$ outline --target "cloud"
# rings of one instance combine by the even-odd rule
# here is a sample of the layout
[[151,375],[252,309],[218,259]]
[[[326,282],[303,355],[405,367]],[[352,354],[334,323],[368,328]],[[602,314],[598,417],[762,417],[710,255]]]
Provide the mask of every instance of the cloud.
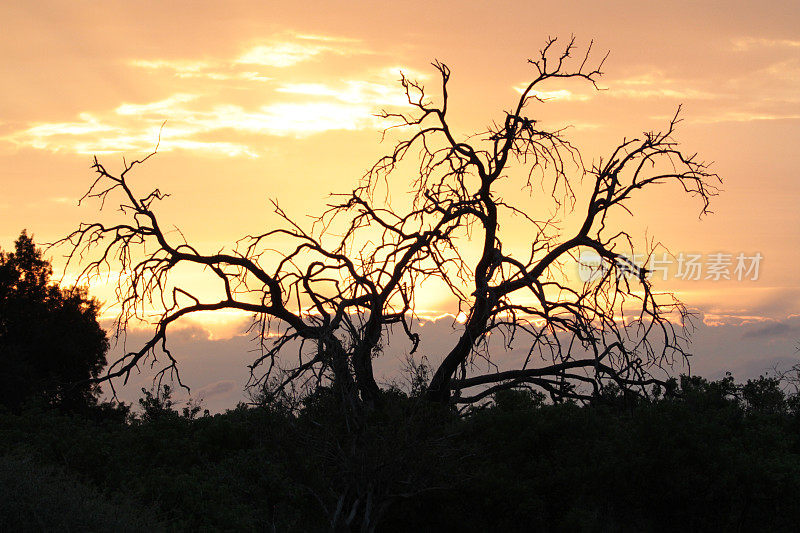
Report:
[[315,59],[325,54],[333,54],[341,56],[370,53],[366,50],[351,45],[359,40],[327,36],[303,34],[294,34],[295,40],[274,40],[270,43],[255,45],[235,59],[235,63],[242,64],[281,68],[293,66],[299,63]]
[[[122,152],[139,152],[152,150],[161,139],[159,150],[166,152],[179,149],[196,151],[208,155],[237,156],[258,157],[257,153],[245,144],[222,141],[202,140],[187,138],[202,132],[202,128],[181,126],[179,120],[175,128],[161,127],[164,119],[170,115],[167,111],[158,112],[164,101],[139,106],[144,110],[143,116],[138,116],[133,120],[120,120],[112,115],[100,119],[83,113],[84,122],[40,124],[11,134],[1,138],[20,147],[27,147],[55,152],[68,152],[87,155],[98,155]],[[136,115],[131,108],[137,106],[133,104],[123,104],[122,111],[116,114],[123,117]]]
[[732,48],[736,51],[747,51],[759,48],[778,48],[795,49],[800,48],[800,40],[782,39],[775,39],[748,37],[738,38],[732,40]]
[[[609,83],[610,89],[603,95],[613,98],[624,98],[642,100],[661,98],[680,101],[693,100],[703,100],[701,107],[705,112],[701,115],[693,114],[687,120],[697,124],[710,124],[726,122],[745,122],[800,119],[800,110],[796,105],[800,100],[798,93],[797,75],[800,70],[796,57],[767,64],[756,71],[754,76],[752,69],[748,74],[728,78],[712,84],[710,79],[674,79],[657,70],[630,77],[613,80]],[[663,116],[658,119],[672,118]]]
[[117,115],[135,115],[139,116],[150,115],[162,116],[171,112],[182,104],[189,102],[196,99],[198,95],[178,93],[163,100],[144,104],[133,104],[125,103],[119,106],[115,111]]
[[779,113],[748,112],[744,111],[726,111],[714,116],[691,118],[692,123],[705,123],[709,124],[725,122],[742,122],[763,121],[786,120],[795,120],[800,119],[800,113],[787,113],[783,114]]
[[101,123],[96,117],[89,113],[81,113],[79,116],[80,121],[72,122],[48,123],[39,123],[30,127],[25,131],[32,137],[42,139],[58,135],[80,135],[109,132],[114,131],[114,127]]
[[154,70],[163,69],[172,70],[179,73],[197,73],[210,67],[209,63],[205,61],[175,60],[158,59],[152,60],[140,59],[136,59],[129,62],[131,66]]
[[222,64],[201,61],[195,62],[191,61],[149,60],[133,60],[128,63],[134,67],[147,69],[153,71],[171,71],[175,77],[183,79],[205,79],[219,81],[238,80],[260,82],[265,82],[273,79],[257,72],[249,71],[235,71]]
[[793,329],[787,324],[783,322],[773,322],[756,327],[745,332],[742,336],[744,338],[772,337],[785,335]]
[[[207,142],[185,139],[174,139],[169,141],[166,147],[166,151],[170,151],[176,149],[192,151],[205,154],[232,157],[239,157],[243,156],[251,158],[256,158],[260,155],[246,145],[228,142],[212,141]],[[147,145],[140,145],[135,151],[141,151]],[[109,150],[110,153],[119,150]]]
[[[301,136],[332,130],[354,130],[369,127],[378,127],[378,123],[373,114],[374,108],[355,104],[341,104],[330,102],[309,102],[307,103],[279,103],[265,106],[254,112],[249,112],[233,107],[221,109],[216,118],[221,124],[256,133],[266,133],[278,136],[292,135]],[[234,124],[229,123],[234,116]]]
[[237,385],[235,381],[231,380],[221,380],[210,384],[209,384],[197,390],[197,397],[199,398],[206,399],[231,392],[235,389]]
[[61,204],[76,204],[78,200],[76,198],[66,197],[50,197],[52,198],[48,198],[48,200],[54,203]]
[[329,36],[314,34],[295,34],[294,37],[298,39],[307,40],[319,41],[326,42],[349,43],[354,43],[361,42],[360,39],[344,37],[334,36]]
[[330,49],[329,47],[316,45],[305,45],[293,43],[275,43],[275,44],[255,46],[236,59],[236,63],[249,64],[282,68],[292,66],[296,64],[310,59],[320,54],[324,51]]
[[235,58],[225,59],[144,59],[138,58],[130,60],[128,64],[134,67],[154,71],[171,71],[173,75],[179,78],[204,78],[212,80],[234,80],[267,81],[271,79],[259,72],[250,70],[241,71],[243,65],[250,69],[263,67],[283,69],[326,55],[344,56],[362,54],[371,54],[369,50],[353,46],[359,40],[331,36],[299,34],[270,39],[267,43],[252,45]]
[[[668,78],[661,72],[655,71],[631,77],[613,80],[609,80],[609,90],[600,92],[592,90],[579,92],[563,89],[549,91],[533,90],[530,94],[543,100],[579,102],[589,101],[598,94],[611,98],[646,99],[660,98],[679,99],[712,99],[718,96],[713,93],[688,87],[687,82]],[[514,87],[515,92],[522,93],[528,85],[519,85]]]
[[[587,101],[591,99],[593,95],[586,93],[575,93],[569,90],[563,89],[558,90],[548,91],[532,90],[529,95],[543,100],[579,101]],[[527,85],[519,85],[514,87],[514,90],[521,94],[527,89]]]
[[[262,136],[303,137],[323,132],[381,129],[388,125],[375,116],[378,111],[408,105],[404,92],[397,82],[401,68],[384,67],[368,69],[350,78],[308,81],[294,74],[281,84],[274,81],[264,86],[271,79],[252,66],[283,68],[326,54],[345,55],[370,52],[353,46],[354,40],[313,35],[301,35],[252,46],[236,58],[222,59],[134,59],[127,63],[129,67],[178,77],[178,91],[151,101],[121,103],[111,110],[84,112],[74,122],[36,122],[0,138],[16,146],[50,151],[92,155],[125,152],[144,152],[152,150],[158,141],[160,151],[186,150],[209,156],[258,158],[267,143]],[[227,84],[213,83],[219,80],[230,80]]]
[[644,88],[640,89],[634,88],[616,88],[609,91],[609,96],[620,98],[631,98],[642,99],[655,98],[686,99],[712,99],[716,97],[714,94],[689,88],[685,89],[655,88]]
[[609,81],[609,90],[603,93],[609,97],[620,98],[633,98],[637,99],[660,98],[683,99],[712,99],[719,96],[713,93],[689,87],[689,82],[685,80],[679,80],[668,77],[662,71],[652,71],[634,76]]
[[102,154],[116,152],[152,150],[160,138],[159,151],[188,150],[210,155],[258,157],[259,149],[255,145],[208,139],[208,136],[218,137],[228,129],[241,134],[302,137],[326,131],[339,130],[379,129],[385,124],[375,114],[379,108],[400,105],[401,95],[380,84],[360,81],[349,81],[344,93],[339,94],[335,88],[318,84],[301,84],[282,87],[284,93],[313,97],[301,102],[278,102],[249,109],[239,105],[196,102],[198,96],[180,93],[158,101],[139,104],[125,103],[101,117],[86,113],[80,115],[81,121],[38,124],[0,138],[16,145],[57,152],[66,151],[81,154]]
[[333,84],[317,83],[290,83],[279,86],[276,91],[282,93],[298,95],[330,97],[339,101],[354,104],[362,104],[403,106],[407,104],[407,98],[404,92],[400,90],[399,85],[388,80],[380,82],[373,82],[361,80],[345,80]]
[[80,122],[38,124],[0,138],[18,145],[57,152],[66,151],[81,154],[102,154],[116,152],[152,150],[160,138],[160,151],[187,150],[213,155],[259,157],[258,148],[250,144],[195,138],[202,135],[219,134],[225,130],[254,135],[289,136],[302,137],[331,130],[379,129],[386,124],[375,115],[379,108],[400,105],[401,97],[388,89],[366,82],[349,82],[351,92],[340,95],[331,88],[321,88],[318,95],[287,86],[283,92],[316,97],[304,102],[278,102],[250,109],[235,104],[189,105],[196,98],[180,94],[159,101],[140,104],[125,103],[100,118],[84,113]]

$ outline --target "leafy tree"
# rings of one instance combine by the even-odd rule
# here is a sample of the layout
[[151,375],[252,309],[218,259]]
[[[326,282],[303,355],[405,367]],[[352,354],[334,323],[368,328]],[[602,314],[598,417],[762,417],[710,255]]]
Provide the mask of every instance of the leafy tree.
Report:
[[[243,238],[230,248],[207,254],[176,232],[165,230],[156,205],[167,196],[158,189],[141,194],[130,180],[134,169],[149,158],[127,162],[120,173],[112,173],[95,158],[96,178],[85,197],[119,204],[124,221],[84,223],[62,241],[70,248],[70,262],[81,263],[84,279],[91,279],[112,265],[120,269],[121,327],[155,311],[161,314],[150,341],[111,364],[104,379],[126,376],[143,361],[165,353],[166,371],[176,371],[176,360],[167,348],[167,334],[174,323],[190,313],[234,309],[254,313],[254,330],[262,333],[261,352],[251,366],[255,383],[269,383],[277,396],[285,387],[329,385],[352,412],[378,404],[382,396],[373,372],[373,359],[379,356],[392,328],[406,333],[409,353],[414,353],[421,342],[414,297],[422,282],[432,278],[447,287],[458,302],[464,322],[454,343],[439,354],[424,354],[436,364],[425,386],[427,398],[439,402],[476,403],[503,389],[534,386],[556,400],[588,401],[608,383],[644,394],[667,377],[671,363],[686,356],[685,308],[674,298],[653,292],[647,269],[633,262],[633,236],[619,225],[619,216],[631,213],[633,199],[666,183],[699,200],[701,214],[706,212],[719,180],[698,157],[682,153],[674,139],[678,113],[663,130],[624,139],[604,157],[587,166],[562,129],[545,127],[529,115],[532,107],[544,103],[539,91],[544,84],[568,80],[597,87],[604,59],[593,59],[590,47],[579,55],[573,38],[561,49],[552,38],[530,63],[533,77],[513,103],[484,133],[467,136],[456,131],[450,118],[449,67],[437,61],[433,65],[441,80],[435,99],[418,81],[401,78],[408,102],[408,113],[383,112],[407,135],[366,173],[359,186],[339,198],[308,228],[274,205],[282,225]],[[490,337],[529,347],[529,355],[519,367],[500,372],[496,366],[473,364],[493,357]],[[200,268],[219,289],[218,297],[198,297],[181,279],[182,266]],[[603,266],[584,283],[565,280],[563,274],[586,254],[592,254]],[[393,203],[387,197],[409,188],[397,178],[411,168],[410,194]],[[507,228],[529,232],[530,242],[515,246]]]
[[502,389],[494,393],[493,399],[496,408],[505,411],[531,410],[537,408],[545,403],[545,395],[539,391],[521,388],[519,389]]
[[203,409],[201,400],[196,400],[190,399],[180,412],[176,409],[174,400],[172,399],[173,389],[168,385],[162,385],[150,391],[144,388],[141,388],[143,395],[138,401],[142,411],[141,418],[142,421],[151,422],[155,420],[172,417],[183,417],[184,419],[191,420],[195,418],[202,412],[202,416],[209,416],[209,410]]
[[47,403],[67,408],[77,408],[95,404],[99,386],[88,381],[97,376],[106,364],[105,355],[109,346],[106,334],[97,321],[99,305],[95,299],[89,297],[85,288],[76,287],[62,288],[51,281],[52,267],[24,230],[15,243],[15,252],[0,252],[0,403],[17,408],[24,400],[36,397],[43,398]]
[[781,388],[780,377],[770,377],[761,375],[757,380],[749,379],[741,388],[742,397],[750,410],[767,414],[776,414],[784,412],[787,406],[787,398],[785,393]]

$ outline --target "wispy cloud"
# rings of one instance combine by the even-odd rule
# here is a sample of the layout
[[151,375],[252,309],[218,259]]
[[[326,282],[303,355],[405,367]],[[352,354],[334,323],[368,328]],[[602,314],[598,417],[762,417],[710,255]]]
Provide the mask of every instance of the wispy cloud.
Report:
[[800,48],[800,40],[784,39],[776,39],[749,37],[739,38],[733,39],[732,44],[733,49],[737,51],[747,51],[759,48],[779,48],[796,49]]
[[[592,97],[592,93],[576,93],[572,91],[564,89],[559,90],[545,91],[535,90],[531,91],[530,95],[545,101],[549,100],[572,101],[589,101]],[[515,91],[521,94],[527,87],[527,85],[519,85],[514,87]]]
[[[60,152],[91,154],[151,150],[160,138],[160,151],[189,150],[203,154],[233,157],[258,157],[264,142],[259,136],[302,137],[322,132],[338,130],[379,129],[386,125],[374,115],[381,109],[408,105],[405,95],[398,82],[400,69],[420,80],[425,76],[407,69],[387,66],[362,70],[349,78],[331,79],[320,78],[316,73],[312,82],[290,67],[316,58],[370,53],[357,40],[331,36],[299,34],[281,36],[245,47],[239,55],[227,58],[138,58],[126,62],[130,68],[149,71],[154,76],[167,76],[180,80],[173,83],[180,90],[152,101],[121,103],[111,110],[84,112],[71,122],[36,122],[0,138],[17,146]],[[264,73],[279,70],[286,81],[279,82]],[[230,81],[225,84],[213,83],[220,80]]]
[[115,111],[117,115],[133,115],[142,117],[156,115],[161,116],[171,113],[176,109],[180,109],[180,105],[197,99],[199,95],[179,93],[159,101],[143,104],[122,103]]
[[220,105],[207,112],[193,113],[185,119],[186,123],[197,127],[204,131],[212,131],[224,129],[230,129],[253,134],[267,134],[277,136],[301,136],[333,130],[351,130],[378,126],[372,107],[351,103],[343,103],[320,101],[312,101],[300,103],[283,102],[267,105],[251,111],[237,105]]
[[659,88],[615,88],[608,92],[609,96],[620,98],[647,99],[656,98],[661,98],[683,100],[713,99],[717,97],[712,93],[702,91],[689,88],[683,89]]
[[336,48],[322,45],[312,45],[288,42],[280,42],[271,44],[255,46],[236,59],[236,63],[265,66],[276,67],[280,68],[292,66],[298,63],[311,59],[325,51],[329,51],[340,52]]
[[236,382],[232,380],[222,380],[208,384],[197,391],[197,398],[207,399],[216,396],[229,393],[237,388]]
[[43,139],[54,136],[66,134],[71,135],[80,135],[109,132],[114,130],[114,127],[101,123],[96,117],[89,113],[81,113],[79,116],[80,121],[71,122],[49,123],[40,123],[32,126],[26,130],[30,136]]
[[792,330],[792,328],[787,324],[783,322],[769,322],[769,323],[756,327],[745,332],[742,336],[744,338],[771,337],[788,335]]
[[658,71],[653,71],[634,76],[609,80],[609,90],[604,92],[604,95],[615,98],[649,99],[658,98],[677,99],[684,100],[715,99],[718,95],[714,93],[691,87],[689,80],[680,80],[668,77],[665,73]]
[[253,44],[243,50],[238,56],[227,59],[146,59],[136,58],[127,62],[130,66],[151,71],[166,71],[178,78],[187,79],[204,79],[221,81],[240,80],[259,82],[269,81],[273,77],[264,75],[259,69],[264,68],[283,69],[327,55],[343,56],[369,54],[369,50],[355,44],[360,42],[355,39],[317,35],[293,34],[274,38],[262,43]]
[[78,202],[77,198],[65,197],[52,197],[48,199],[48,200],[54,203],[61,204],[74,204]]
[[165,71],[170,72],[176,77],[182,79],[203,79],[219,81],[238,80],[258,82],[266,82],[273,78],[254,71],[243,71],[234,69],[225,64],[203,61],[141,60],[137,59],[129,62],[129,66],[154,71]]
[[407,99],[404,92],[391,80],[385,79],[381,82],[373,82],[361,80],[346,80],[334,83],[289,83],[281,85],[276,89],[277,92],[289,94],[320,97],[327,97],[351,104],[369,104],[402,106],[407,104]]
[[343,56],[367,54],[371,52],[355,45],[359,40],[330,36],[303,34],[295,34],[293,39],[276,39],[253,46],[247,50],[236,59],[234,63],[282,68],[288,67],[329,54]]
[[766,74],[771,78],[782,80],[789,83],[791,87],[795,91],[791,91],[796,100],[798,93],[798,81],[800,81],[800,58],[796,57],[792,57],[785,60],[774,62],[763,68],[762,72]]
[[[626,78],[612,79],[608,81],[608,90],[599,92],[590,88],[580,91],[574,91],[566,89],[560,89],[548,91],[540,90],[535,90],[530,94],[543,100],[550,100],[566,102],[585,102],[600,94],[606,97],[622,99],[650,99],[661,98],[686,100],[695,99],[712,99],[718,96],[714,93],[690,87],[686,80],[678,80],[669,78],[664,73],[655,71]],[[515,92],[522,93],[527,86],[522,84],[514,87]]]
[[[247,106],[231,103],[215,103],[219,100],[198,94],[178,93],[153,102],[119,104],[114,110],[100,113],[82,113],[75,122],[38,123],[0,138],[17,146],[60,152],[92,154],[151,150],[160,138],[160,151],[189,150],[208,155],[235,157],[258,157],[262,143],[256,136],[302,137],[328,131],[342,130],[379,129],[388,125],[374,115],[379,109],[396,107],[406,104],[405,95],[393,80],[382,81],[346,80],[329,84],[319,83],[289,83],[276,87],[272,103],[258,106]],[[221,139],[230,136],[230,131],[240,138],[247,135],[247,141],[233,142]]]
[[175,60],[159,59],[150,60],[144,59],[134,59],[129,62],[130,66],[153,70],[165,69],[174,71],[180,74],[184,74],[197,73],[207,69],[213,65],[206,61]]
[[[256,153],[247,145],[229,142],[197,140],[185,137],[201,133],[199,129],[178,126],[174,128],[161,128],[160,123],[154,123],[153,119],[141,118],[134,120],[124,120],[124,113],[119,113],[116,117],[112,115],[100,119],[82,114],[83,122],[40,124],[11,134],[1,138],[18,146],[57,152],[67,152],[79,154],[94,155],[122,152],[139,152],[151,150],[161,138],[160,151],[169,151],[180,149],[197,151],[208,155],[239,156],[257,157]],[[149,105],[156,109],[158,102]],[[124,111],[129,110],[122,106]]]
[[695,123],[706,123],[711,124],[725,122],[741,122],[764,121],[787,120],[796,120],[800,119],[800,113],[769,113],[741,111],[726,111],[719,114],[705,117],[700,117],[692,118],[691,121]]
[[298,39],[316,41],[324,42],[347,43],[358,43],[362,41],[360,39],[338,36],[330,36],[315,34],[295,34],[294,37]]
[[[238,143],[208,139],[209,136],[218,138],[225,129],[241,134],[302,137],[331,130],[353,130],[382,127],[380,120],[374,116],[375,108],[371,105],[333,101],[281,102],[250,109],[230,104],[216,105],[210,108],[190,107],[175,104],[167,110],[161,101],[144,104],[125,104],[117,108],[115,113],[104,116],[102,120],[92,116],[81,122],[41,124],[14,133],[2,138],[19,146],[59,152],[71,152],[81,154],[100,154],[131,151],[144,151],[152,149],[160,137],[160,151],[190,150],[212,155],[259,157],[259,150],[251,144]],[[163,121],[167,121],[162,131],[161,125]]]

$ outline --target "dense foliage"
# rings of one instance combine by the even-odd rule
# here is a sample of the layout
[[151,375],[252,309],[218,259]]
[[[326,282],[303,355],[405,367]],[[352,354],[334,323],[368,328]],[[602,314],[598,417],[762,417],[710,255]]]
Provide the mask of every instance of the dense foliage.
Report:
[[88,296],[85,289],[76,287],[62,288],[51,281],[52,268],[35,246],[33,240],[23,231],[15,243],[15,252],[0,252],[0,404],[16,408],[25,400],[35,397],[49,404],[75,410],[92,405],[96,402],[98,388],[87,381],[95,376],[105,367],[109,340],[97,321],[98,303]]
[[[74,415],[33,408],[21,414],[0,413],[0,491],[15,491],[16,501],[34,498],[41,526],[66,524],[46,521],[67,515],[85,520],[71,529],[86,529],[87,508],[99,505],[98,495],[105,495],[97,524],[108,524],[109,508],[118,509],[117,516],[136,516],[136,523],[149,530],[325,531],[347,495],[376,510],[379,531],[443,530],[480,531],[554,531],[793,530],[800,519],[800,416],[795,395],[785,395],[776,379],[762,378],[738,386],[730,377],[714,382],[684,376],[656,400],[641,401],[609,389],[591,405],[546,404],[541,396],[525,391],[504,391],[491,404],[462,415],[395,390],[385,392],[384,408],[374,411],[361,429],[354,433],[339,412],[332,394],[322,388],[295,412],[278,405],[239,408],[211,416],[194,406],[178,412],[166,392],[146,394],[136,416],[119,417]],[[44,470],[51,490],[35,496],[15,488],[39,477]],[[5,515],[0,527],[18,529],[24,518]],[[83,493],[77,505],[67,494]]]

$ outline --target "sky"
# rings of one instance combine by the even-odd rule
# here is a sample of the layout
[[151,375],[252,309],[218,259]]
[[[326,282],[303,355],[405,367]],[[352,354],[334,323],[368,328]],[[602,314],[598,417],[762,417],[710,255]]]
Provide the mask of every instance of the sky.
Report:
[[[95,203],[76,204],[91,183],[91,158],[96,155],[111,171],[153,150],[160,135],[159,153],[134,174],[141,191],[157,187],[171,195],[161,206],[163,218],[204,249],[215,250],[275,223],[268,200],[275,199],[296,218],[320,212],[332,192],[348,192],[377,158],[391,149],[391,137],[381,143],[381,130],[389,124],[374,115],[382,109],[403,110],[403,95],[397,82],[401,72],[433,89],[438,84],[430,61],[441,60],[451,68],[451,123],[463,137],[481,131],[514,103],[518,88],[533,76],[528,63],[550,35],[564,40],[574,34],[581,51],[592,41],[598,59],[608,52],[599,91],[580,83],[554,83],[540,89],[546,101],[528,112],[549,127],[571,126],[567,133],[589,163],[609,153],[624,138],[664,128],[680,104],[683,119],[675,136],[684,150],[710,162],[724,181],[708,216],[698,217],[700,205],[677,190],[664,189],[633,204],[635,217],[620,222],[636,237],[658,239],[676,255],[700,255],[706,270],[712,254],[730,255],[729,279],[678,280],[675,270],[655,287],[673,291],[702,318],[693,346],[695,371],[711,374],[731,370],[740,375],[757,375],[777,363],[797,360],[800,310],[800,179],[800,9],[795,2],[576,2],[407,2],[382,5],[372,2],[116,2],[4,2],[0,8],[0,191],[0,247],[6,250],[24,227],[41,243],[59,239],[83,221],[100,218]],[[241,362],[250,356],[239,318],[222,315],[186,322],[178,356],[194,390],[206,390],[207,402],[220,405],[241,396]],[[737,255],[760,258],[757,279],[735,279]],[[453,310],[451,302],[432,296],[422,303],[431,319]],[[107,287],[90,287],[102,301],[112,300]],[[509,232],[509,239],[524,242],[525,235]],[[57,269],[62,259],[56,250],[52,256]]]

